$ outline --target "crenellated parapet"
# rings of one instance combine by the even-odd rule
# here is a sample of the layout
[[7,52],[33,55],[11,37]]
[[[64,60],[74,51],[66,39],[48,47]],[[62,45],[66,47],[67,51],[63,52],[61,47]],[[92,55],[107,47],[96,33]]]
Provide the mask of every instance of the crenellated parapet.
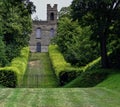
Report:
[[57,4],[54,4],[53,8],[50,4],[47,4],[47,21],[51,22],[52,23],[56,23],[57,21],[57,15],[58,13],[57,8]]

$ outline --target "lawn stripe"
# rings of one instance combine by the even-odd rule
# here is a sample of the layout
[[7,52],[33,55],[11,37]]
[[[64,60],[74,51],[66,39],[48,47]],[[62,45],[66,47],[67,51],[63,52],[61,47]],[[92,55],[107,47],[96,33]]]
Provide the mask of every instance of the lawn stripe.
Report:
[[45,105],[46,99],[45,101],[46,90],[44,89],[40,89],[39,92],[38,97],[37,95],[38,98],[36,102],[37,102],[37,106],[40,107],[45,107]]
[[83,107],[97,107],[95,106],[94,105],[91,101],[92,100],[89,95],[86,91],[85,89],[81,89],[82,92],[81,93],[83,97]]
[[[103,88],[38,88],[23,88],[25,89],[20,88],[18,89],[0,89],[0,93],[4,96],[0,96],[0,97],[3,99],[1,99],[0,107],[119,107],[120,103],[120,94],[112,91],[112,90],[107,89]],[[4,98],[2,98],[2,97],[6,97]],[[3,92],[4,94],[1,93]]]
[[81,93],[83,92],[81,90],[83,89],[79,89],[75,88],[76,89],[70,89],[72,90],[68,92],[67,95],[69,96],[70,100],[73,104],[75,107],[83,107],[83,95]]
[[[70,99],[71,96],[68,96],[68,91],[67,93],[66,88],[65,90],[61,88],[61,90],[60,88],[58,93],[55,93],[59,95],[57,96],[59,100],[58,101],[58,105],[55,107],[59,106],[60,107],[66,107],[64,106],[69,107],[74,107],[74,106]],[[70,92],[70,89],[69,90]]]
[[5,107],[14,107],[14,102],[16,102],[18,97],[19,97],[20,91],[19,93],[19,89],[12,89],[12,90],[11,94],[7,97],[7,101]]
[[38,99],[39,97],[38,96],[42,95],[38,93],[42,91],[41,90],[35,89],[34,92],[34,98],[31,102],[31,106],[34,107],[40,107],[36,104],[38,104]]
[[[5,88],[0,88],[0,103],[2,99],[3,100],[7,98],[11,92],[9,89]],[[9,91],[8,92],[8,90],[9,90]]]
[[[87,97],[85,98],[88,98],[84,100],[89,101],[89,103],[93,105],[93,107],[97,107],[95,106],[100,107],[106,107],[107,104],[107,107],[114,107],[114,104],[119,105],[120,105],[120,102],[118,101],[118,97],[114,97],[117,95],[113,94],[110,94],[112,93],[108,92],[101,88],[88,88],[84,89],[85,94],[86,92]],[[115,106],[118,107],[120,106]]]

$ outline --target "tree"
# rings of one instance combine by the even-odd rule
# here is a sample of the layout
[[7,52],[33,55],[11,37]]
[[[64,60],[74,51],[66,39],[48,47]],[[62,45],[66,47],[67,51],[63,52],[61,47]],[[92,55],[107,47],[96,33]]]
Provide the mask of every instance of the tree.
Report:
[[61,9],[58,14],[59,14],[59,19],[63,17],[67,17],[70,18],[71,16],[70,12],[71,14],[71,7],[69,6],[67,7],[65,7],[61,8]]
[[4,1],[5,2],[1,1],[2,5],[2,12],[0,9],[3,25],[3,31],[2,29],[3,36],[3,40],[6,47],[6,55],[9,61],[10,61],[15,57],[19,55],[20,51],[21,48],[25,46],[28,46],[29,42],[29,36],[32,30],[32,23],[31,14],[35,11],[35,7],[32,2],[29,2],[29,0],[6,0]]
[[[2,16],[0,14],[0,67],[3,66],[5,66],[7,63],[7,61],[5,53],[5,45],[3,41],[3,31],[2,33],[3,27]],[[0,8],[2,4],[0,1]],[[2,11],[2,8],[1,9]],[[1,12],[0,11],[0,13],[1,13]]]
[[54,41],[56,42],[60,49],[60,50],[63,54],[66,60],[72,64],[72,65],[79,66],[84,66],[90,62],[98,57],[98,54],[99,50],[97,44],[93,41],[90,40],[90,36],[92,32],[91,31],[89,26],[87,27],[81,28],[78,23],[79,22],[75,21],[74,22],[70,19],[66,17],[62,17],[60,20],[59,18],[57,32],[57,36],[56,36]]
[[[107,50],[106,45],[108,36],[112,33],[114,33],[113,31],[115,31],[117,25],[120,20],[120,0],[73,0],[71,7],[72,9],[72,16],[73,20],[79,20],[80,24],[84,26],[89,25],[87,24],[91,25],[91,28],[93,32],[93,36],[90,38],[97,40],[95,39],[99,39],[100,43],[101,55],[102,63],[102,67],[104,68],[108,68],[109,66],[107,54]],[[115,32],[115,33],[119,33],[117,32],[119,31]],[[112,26],[112,30],[111,28]]]

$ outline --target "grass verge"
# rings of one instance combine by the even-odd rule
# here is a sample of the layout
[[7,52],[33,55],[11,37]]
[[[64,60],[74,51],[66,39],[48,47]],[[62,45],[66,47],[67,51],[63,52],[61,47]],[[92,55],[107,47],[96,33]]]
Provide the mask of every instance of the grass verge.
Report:
[[119,92],[114,91],[104,88],[67,88],[52,88],[42,89],[44,88],[37,89],[33,88],[35,89],[26,88],[28,89],[23,88],[25,89],[17,88],[19,89],[5,89],[1,88],[0,91],[0,107],[119,107],[120,103],[119,98],[120,100],[120,96]]

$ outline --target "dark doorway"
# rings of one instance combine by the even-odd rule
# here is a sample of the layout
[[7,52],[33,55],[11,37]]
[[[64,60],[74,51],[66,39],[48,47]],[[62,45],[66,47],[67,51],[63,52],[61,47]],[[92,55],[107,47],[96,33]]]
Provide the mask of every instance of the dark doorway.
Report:
[[37,49],[36,47],[37,52],[41,52],[41,43],[39,41],[37,44]]

